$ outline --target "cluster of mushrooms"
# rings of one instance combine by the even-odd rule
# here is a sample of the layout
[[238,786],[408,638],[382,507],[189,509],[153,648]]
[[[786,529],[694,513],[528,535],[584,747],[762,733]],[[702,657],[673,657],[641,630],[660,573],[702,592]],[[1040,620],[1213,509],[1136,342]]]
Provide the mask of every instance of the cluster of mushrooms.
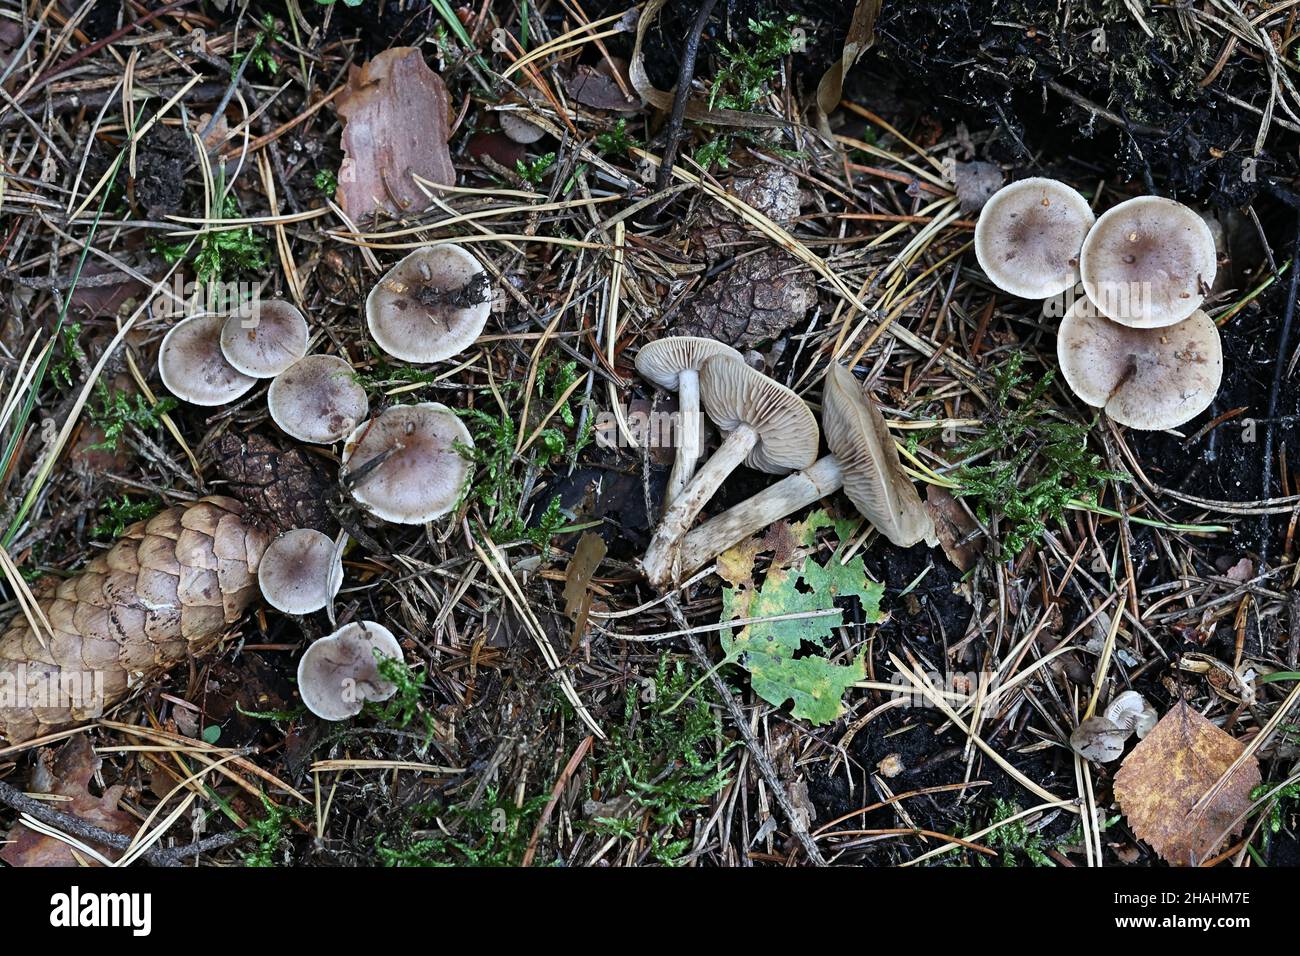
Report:
[[[634,362],[640,375],[661,388],[677,392],[681,426],[663,514],[641,563],[649,583],[662,590],[676,583],[729,548],[772,523],[842,488],[858,509],[891,542],[905,548],[923,540],[937,544],[933,522],[898,460],[897,450],[880,413],[850,371],[835,363],[829,368],[822,396],[822,422],[830,455],[818,458],[821,435],[815,415],[798,394],[748,365],[735,349],[711,339],[681,336],[662,339],[642,347]],[[787,477],[691,531],[692,523],[730,473],[742,463],[756,470]],[[696,473],[700,444],[700,403],[724,437],[718,449]]]
[[[298,441],[326,445],[342,441],[340,478],[354,499],[375,518],[398,524],[423,524],[454,509],[470,476],[471,465],[456,446],[474,447],[471,435],[456,413],[440,403],[396,404],[371,417],[367,396],[349,360],[333,354],[308,354],[310,331],[306,318],[294,304],[276,298],[227,315],[201,314],[185,318],[167,333],[160,346],[157,369],[164,386],[181,400],[200,406],[220,406],[241,398],[260,380],[271,379],[266,395],[269,414],[279,429]],[[479,261],[459,245],[441,244],[416,249],[392,268],[373,288],[366,301],[366,322],[372,338],[385,353],[401,361],[422,364],[440,361],[463,351],[479,337],[490,311],[488,276]],[[387,700],[397,689],[379,676],[380,658],[402,659],[402,648],[390,631],[374,621],[350,623],[311,644],[298,668],[299,691],[308,709],[325,720],[341,720],[358,714],[367,700]],[[326,608],[341,589],[346,534],[335,540],[313,528],[287,530],[270,544],[259,565],[259,587],[268,604],[286,614],[306,615]]]
[[983,271],[998,288],[1022,298],[1054,300],[1081,285],[1082,293],[1065,314],[1058,330],[1058,360],[1069,389],[1088,405],[1104,409],[1112,420],[1138,430],[1165,430],[1187,423],[1207,408],[1216,397],[1222,374],[1222,352],[1217,324],[1200,308],[1214,283],[1218,263],[1214,234],[1200,214],[1181,203],[1151,195],[1129,199],[1096,218],[1087,201],[1069,185],[1048,178],[1029,178],[1009,184],[993,195],[981,211],[975,231],[975,252]]

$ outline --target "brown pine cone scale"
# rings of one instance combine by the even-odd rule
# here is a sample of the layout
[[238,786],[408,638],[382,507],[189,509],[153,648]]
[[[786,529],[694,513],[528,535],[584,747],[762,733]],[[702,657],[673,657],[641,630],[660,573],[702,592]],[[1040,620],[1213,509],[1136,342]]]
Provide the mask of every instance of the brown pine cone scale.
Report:
[[52,632],[36,635],[24,614],[18,613],[0,636],[0,737],[16,743],[98,716],[143,684],[191,656],[210,650],[258,595],[257,566],[270,540],[242,504],[231,498],[212,496],[188,505],[172,507],[128,528],[110,550],[90,561],[79,573],[60,582],[52,595],[38,599]]

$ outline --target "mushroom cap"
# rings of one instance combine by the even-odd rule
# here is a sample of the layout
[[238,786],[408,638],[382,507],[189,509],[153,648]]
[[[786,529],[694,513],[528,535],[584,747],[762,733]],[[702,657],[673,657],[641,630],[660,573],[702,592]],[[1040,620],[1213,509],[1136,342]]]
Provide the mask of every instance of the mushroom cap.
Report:
[[498,122],[503,133],[514,142],[525,145],[531,144],[536,142],[546,135],[545,129],[531,122],[514,110],[505,109],[497,111]]
[[356,381],[353,367],[339,356],[318,354],[305,357],[294,363],[274,378],[267,393],[268,408],[274,421],[284,432],[301,441],[322,444],[332,443],[349,434],[368,413],[368,401],[365,391]]
[[865,395],[853,373],[837,363],[832,363],[823,393],[822,422],[828,446],[840,465],[844,490],[857,509],[892,543],[900,547],[909,547],[923,540],[935,545],[938,541],[933,519],[921,501],[914,485],[902,469],[895,444],[879,411]]
[[1043,299],[1064,292],[1078,280],[1081,248],[1096,219],[1088,203],[1073,187],[1053,179],[1035,177],[1014,182],[997,191],[984,206],[977,221],[974,241],[977,260],[988,277],[998,288],[1022,298]]
[[222,405],[241,397],[256,384],[256,380],[235,369],[223,355],[220,344],[221,331],[224,323],[223,316],[211,314],[188,317],[177,324],[164,336],[159,350],[158,369],[162,384],[175,396],[192,404],[209,407]]
[[1085,292],[1102,314],[1117,322],[1140,328],[1153,328],[1171,325],[1186,319],[1198,309],[1216,279],[1217,255],[1212,232],[1199,214],[1185,205],[1161,197],[1145,196],[1124,201],[1101,216],[1083,244],[1080,261],[1080,270]]
[[473,441],[467,428],[451,410],[439,403],[392,406],[370,421],[363,423],[348,437],[343,450],[340,474],[344,479],[377,457],[389,452],[388,457],[351,485],[351,495],[382,520],[402,524],[422,524],[448,513],[458,502],[472,466],[455,448],[456,443],[473,448]]
[[1103,407],[1113,420],[1138,430],[1164,430],[1184,424],[1208,408],[1217,394],[1222,374],[1222,353],[1218,328],[1202,310],[1176,325],[1145,330],[1115,323],[1098,314],[1089,299],[1077,300],[1062,322],[1058,332],[1057,353],[1061,370],[1071,391],[1090,406]]
[[404,659],[400,644],[389,630],[376,622],[364,621],[348,624],[309,646],[300,661],[297,674],[299,693],[308,709],[322,719],[335,721],[349,718],[360,712],[366,701],[383,701],[393,696],[397,687],[381,678],[375,652],[385,658]]
[[750,467],[771,474],[783,474],[808,467],[816,460],[820,434],[815,417],[805,402],[793,391],[747,365],[742,359],[722,354],[707,358],[701,367],[700,396],[708,415],[726,436],[744,424],[755,429],[759,438],[744,462]]
[[1132,730],[1120,727],[1105,716],[1093,716],[1082,721],[1071,734],[1070,743],[1075,752],[1086,759],[1100,763],[1112,762],[1122,755],[1125,743],[1132,734]]
[[269,604],[287,614],[307,614],[323,609],[339,591],[342,581],[342,561],[334,542],[326,535],[309,527],[289,531],[276,538],[268,547],[259,564],[258,579],[262,595]]
[[282,298],[255,302],[252,314],[241,312],[233,313],[224,321],[220,336],[221,350],[228,362],[242,374],[256,378],[272,378],[306,355],[309,329],[306,320],[297,307]]
[[671,391],[677,391],[680,372],[693,369],[698,372],[706,359],[716,355],[727,355],[740,361],[743,357],[736,349],[712,339],[688,336],[672,336],[649,343],[642,347],[635,358],[635,367],[641,376],[661,388]]
[[485,325],[491,309],[486,272],[474,256],[459,245],[445,243],[415,250],[394,266],[370,291],[366,304],[367,325],[374,340],[384,352],[402,361],[416,363],[433,363],[457,354],[473,343]]
[[1157,724],[1159,717],[1153,706],[1139,692],[1128,690],[1115,697],[1105,709],[1104,716],[1117,726],[1132,733],[1136,733],[1139,739],[1143,739]]

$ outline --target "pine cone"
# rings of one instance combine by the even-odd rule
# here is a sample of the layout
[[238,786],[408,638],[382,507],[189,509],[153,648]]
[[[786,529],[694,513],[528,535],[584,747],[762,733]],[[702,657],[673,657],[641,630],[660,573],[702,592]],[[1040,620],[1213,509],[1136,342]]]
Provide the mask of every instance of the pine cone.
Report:
[[91,561],[78,574],[59,583],[53,596],[38,600],[54,634],[43,633],[45,647],[19,612],[0,636],[0,738],[20,742],[99,715],[148,680],[215,645],[258,594],[257,566],[270,538],[254,524],[245,507],[230,497],[208,497],[190,505],[173,507],[130,527],[109,551]]

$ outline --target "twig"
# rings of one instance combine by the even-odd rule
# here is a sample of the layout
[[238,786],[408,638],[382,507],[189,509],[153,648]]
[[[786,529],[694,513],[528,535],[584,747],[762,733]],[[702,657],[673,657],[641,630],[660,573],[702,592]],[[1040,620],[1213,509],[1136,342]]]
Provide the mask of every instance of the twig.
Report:
[[[656,179],[656,192],[663,192],[668,187],[683,131],[683,126],[702,33],[711,15],[716,0],[704,0],[696,14],[685,44],[669,121],[666,131],[666,140],[661,164]],[[653,211],[651,218],[656,220],[662,211],[662,205]]]
[[[1268,499],[1272,481],[1272,467],[1278,399],[1282,385],[1283,371],[1288,359],[1288,349],[1298,293],[1300,289],[1300,269],[1292,269],[1283,321],[1275,351],[1274,373],[1267,409],[1267,420],[1262,458],[1261,499]],[[1261,566],[1268,564],[1271,524],[1267,513],[1260,516],[1261,541],[1259,545]],[[1300,214],[1297,214],[1296,227],[1292,245],[1292,263],[1300,254]]]

